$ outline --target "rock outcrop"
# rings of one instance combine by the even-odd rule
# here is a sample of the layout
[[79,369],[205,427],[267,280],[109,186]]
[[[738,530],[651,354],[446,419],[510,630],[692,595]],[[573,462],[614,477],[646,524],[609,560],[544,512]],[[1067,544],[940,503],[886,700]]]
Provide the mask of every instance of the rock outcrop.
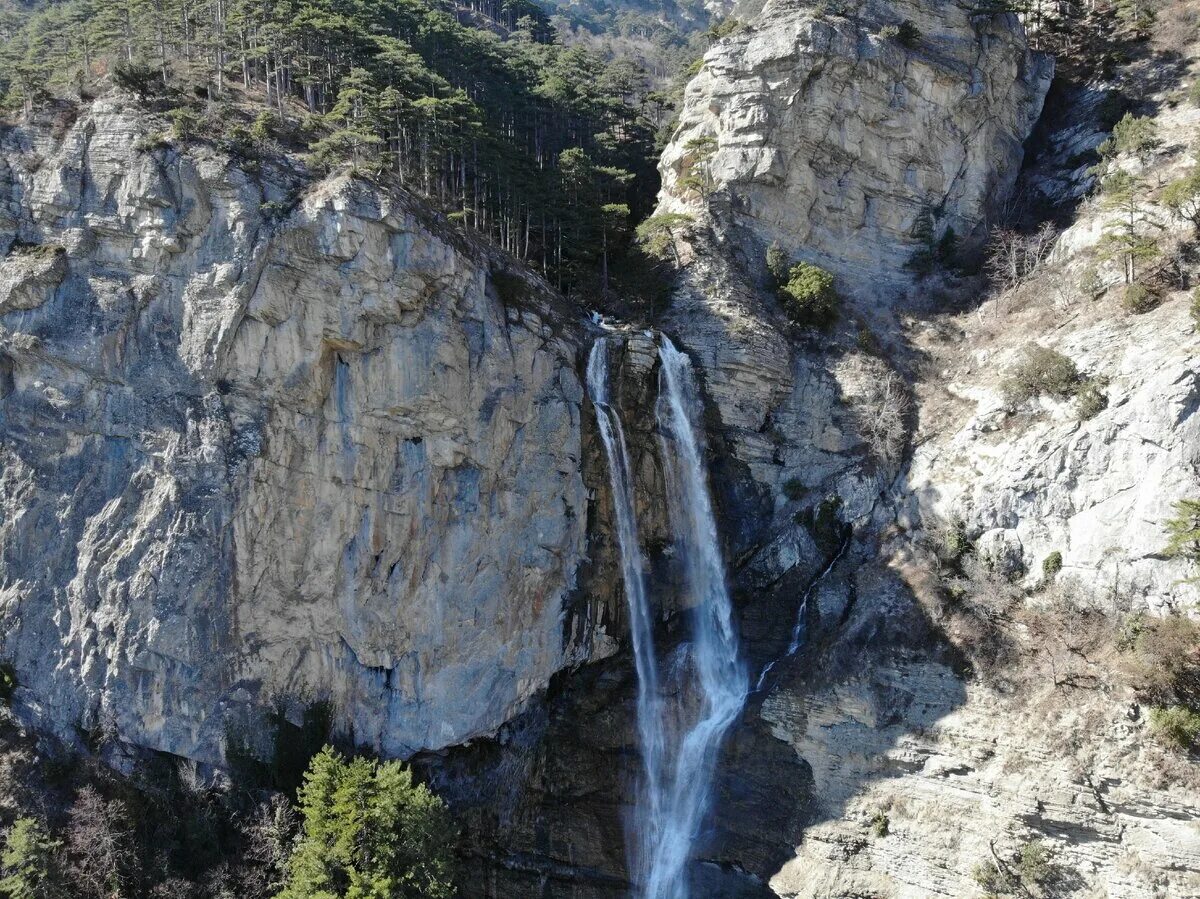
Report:
[[698,74],[688,85],[677,131],[662,158],[665,209],[686,213],[708,205],[728,224],[744,227],[752,253],[772,243],[841,274],[844,290],[884,300],[909,279],[904,267],[915,252],[952,229],[959,238],[977,238],[1012,188],[1021,164],[1024,142],[1038,118],[1053,69],[1051,58],[1029,52],[1015,15],[973,13],[959,4],[871,0],[820,5],[778,0],[737,33],[710,49]]
[[582,474],[580,351],[587,343],[580,320],[556,309],[548,291],[516,274],[492,274],[505,264],[433,220],[414,202],[344,177],[313,184],[276,162],[253,176],[214,149],[155,147],[146,116],[111,98],[94,102],[57,140],[42,128],[9,129],[0,142],[0,373],[0,508],[0,595],[5,655],[15,663],[23,708],[58,732],[100,728],[141,746],[217,762],[227,727],[251,721],[273,701],[332,700],[344,733],[391,756],[458,743],[505,722],[562,667],[612,650],[613,642],[585,621],[566,634],[565,615],[585,554],[588,497]]

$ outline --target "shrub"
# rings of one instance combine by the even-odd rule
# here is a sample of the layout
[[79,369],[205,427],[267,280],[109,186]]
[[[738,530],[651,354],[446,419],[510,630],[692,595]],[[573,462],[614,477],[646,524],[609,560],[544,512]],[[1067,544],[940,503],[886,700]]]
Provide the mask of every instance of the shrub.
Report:
[[1200,79],[1192,82],[1187,92],[1187,99],[1194,105],[1200,106]]
[[1108,398],[1099,384],[1092,380],[1088,380],[1080,389],[1076,398],[1076,410],[1078,418],[1082,421],[1089,420],[1108,406]]
[[875,457],[887,465],[896,465],[900,460],[907,444],[908,434],[907,421],[911,407],[911,403],[907,387],[902,378],[893,371],[887,370],[867,381],[860,400],[856,401],[856,417],[859,431]]
[[1018,888],[1020,884],[1012,873],[1002,869],[989,862],[981,862],[973,869],[972,877],[982,889],[992,896],[1007,894]]
[[1052,248],[1058,233],[1053,223],[1046,222],[1035,231],[1024,233],[1008,229],[995,230],[990,236],[984,266],[984,270],[992,281],[1003,289],[1010,289],[1016,286],[1037,268]]
[[842,300],[835,287],[833,275],[817,266],[802,262],[790,268],[788,282],[780,289],[780,298],[789,317],[796,323],[806,327],[826,328],[836,320]]
[[1130,314],[1135,315],[1146,313],[1157,307],[1161,298],[1142,283],[1134,283],[1126,286],[1122,292],[1121,301],[1122,308]]
[[1152,707],[1149,716],[1151,730],[1157,738],[1172,748],[1186,752],[1195,748],[1200,741],[1200,714],[1185,707],[1176,705],[1168,707]]
[[138,152],[152,152],[158,150],[167,148],[171,146],[170,140],[166,134],[162,132],[153,132],[138,138],[135,142],[134,147]]
[[941,532],[937,554],[941,562],[953,571],[961,572],[964,560],[975,553],[975,545],[969,537],[965,523],[960,519],[956,518]]
[[995,895],[1021,895],[1026,896],[1043,895],[1042,888],[1060,878],[1060,869],[1054,864],[1051,850],[1044,842],[1031,840],[1022,844],[1015,855],[1006,861],[980,862],[973,871],[973,878],[987,893]]
[[910,49],[915,48],[921,40],[922,34],[918,27],[909,20],[903,20],[898,27],[897,41],[902,45]]
[[1200,328],[1200,287],[1197,287],[1193,292],[1190,303],[1190,313],[1193,320],[1197,327]]
[[288,863],[288,882],[278,899],[338,899],[349,896],[418,896],[427,899],[448,899],[454,895],[453,868],[454,827],[444,803],[423,785],[414,784],[410,770],[398,761],[380,762],[363,758],[347,760],[327,746],[312,759],[299,794],[303,830]]
[[797,478],[789,478],[783,485],[782,491],[784,495],[788,500],[795,501],[801,500],[808,493],[808,489],[801,479]]
[[1174,615],[1158,618],[1139,615],[1127,621],[1119,644],[1123,651],[1133,654],[1124,664],[1140,697],[1150,704],[1160,706],[1180,705],[1200,711],[1200,624],[1184,616]]
[[192,138],[198,133],[201,123],[201,117],[194,111],[186,107],[180,107],[168,111],[168,117],[172,123],[174,136],[180,140],[187,140]]
[[264,109],[255,119],[250,128],[250,134],[253,140],[259,143],[264,143],[270,140],[275,136],[278,125],[278,120],[274,112]]
[[833,16],[842,17],[849,15],[852,11],[846,0],[816,0],[811,6],[813,15],[817,17]]
[[1076,366],[1069,358],[1060,353],[1036,344],[1030,344],[1025,348],[1024,357],[1010,372],[1003,385],[1003,391],[1006,402],[1010,405],[1017,405],[1042,394],[1063,398],[1073,396],[1080,388],[1081,378]]
[[1178,218],[1191,223],[1195,227],[1200,227],[1200,168],[1196,168],[1184,176],[1171,182],[1164,187],[1160,196],[1162,203]]
[[161,94],[165,88],[160,69],[156,67],[135,62],[118,63],[113,73],[114,82],[121,88],[135,94],[140,100],[144,101],[151,97]]
[[1032,840],[1023,844],[1019,850],[1016,865],[1016,871],[1021,883],[1027,887],[1045,884],[1054,878],[1054,869],[1050,849],[1041,841]]
[[766,255],[766,265],[768,276],[772,289],[779,290],[787,283],[792,263],[790,256],[777,243],[773,243],[768,249]]
[[710,41],[716,41],[728,36],[739,32],[745,28],[744,23],[733,17],[728,17],[709,28],[705,35]]
[[874,815],[871,821],[871,832],[878,838],[883,838],[889,835],[890,829],[890,817],[882,810],[877,810]]
[[1063,566],[1063,558],[1060,551],[1054,550],[1043,560],[1042,567],[1043,576],[1046,581],[1053,581]]
[[14,666],[10,662],[0,662],[0,702],[7,706],[11,704],[11,700],[18,685],[19,685]]
[[79,791],[68,813],[67,841],[71,852],[72,862],[70,876],[81,895],[96,898],[128,895],[125,888],[138,880],[139,862],[137,857],[135,829],[126,804],[119,799],[105,800],[94,787],[86,786]]
[[1114,125],[1111,136],[1096,148],[1103,159],[1110,159],[1121,153],[1126,153],[1137,156],[1144,164],[1161,144],[1156,123],[1152,117],[1137,117],[1128,112]]
[[870,355],[879,356],[883,356],[883,349],[876,335],[867,325],[860,323],[857,328],[856,333],[856,344],[861,351]]
[[1090,299],[1094,300],[1100,297],[1104,294],[1106,288],[1104,280],[1097,267],[1091,267],[1082,274],[1080,281],[1080,288],[1084,295]]

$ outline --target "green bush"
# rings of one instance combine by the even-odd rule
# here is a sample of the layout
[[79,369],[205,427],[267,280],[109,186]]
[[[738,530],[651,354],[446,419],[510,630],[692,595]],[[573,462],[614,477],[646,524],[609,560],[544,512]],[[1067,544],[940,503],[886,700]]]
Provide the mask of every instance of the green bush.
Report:
[[1200,79],[1192,82],[1187,92],[1187,99],[1194,105],[1200,106]]
[[394,897],[400,899],[447,899],[454,896],[453,869],[454,825],[443,802],[424,786],[413,783],[411,771],[398,761],[380,762],[359,757],[348,761],[327,746],[313,758],[297,796],[303,820],[302,832],[289,859],[287,884],[277,899],[348,899],[352,897]]
[[841,304],[841,298],[834,285],[833,275],[817,266],[802,262],[790,268],[788,282],[780,289],[780,298],[789,317],[796,323],[806,327],[826,328],[836,320]]
[[19,685],[14,666],[8,662],[0,662],[0,702],[7,706],[11,704],[11,700],[18,685]]
[[1043,885],[1054,879],[1055,872],[1049,847],[1041,841],[1032,840],[1025,843],[1020,848],[1016,862],[1016,872],[1023,885],[1030,887]]
[[1096,148],[1103,159],[1110,159],[1121,153],[1132,154],[1145,161],[1161,144],[1156,121],[1151,116],[1137,117],[1128,112],[1114,125],[1111,136]]
[[1200,328],[1200,287],[1197,287],[1193,292],[1190,303],[1190,313],[1193,320],[1197,327]]
[[952,570],[961,571],[964,560],[975,552],[975,546],[968,534],[965,522],[956,517],[946,528],[941,535],[940,546],[937,547],[937,554],[942,563]]
[[783,485],[782,491],[787,500],[798,501],[804,498],[808,492],[808,488],[800,478],[789,478]]
[[871,832],[878,838],[883,838],[889,835],[890,829],[890,817],[882,810],[877,810],[871,821]]
[[787,283],[790,270],[792,266],[792,261],[788,253],[781,248],[777,243],[773,243],[766,252],[766,265],[768,276],[772,289],[779,290]]
[[1168,557],[1185,559],[1200,564],[1200,499],[1184,499],[1174,503],[1175,516],[1167,520],[1164,525],[1168,535],[1168,542],[1162,553]]
[[981,862],[973,869],[972,876],[978,885],[991,896],[996,896],[1008,894],[1020,887],[1019,881],[1013,874],[1006,870],[1000,869],[990,862]]
[[921,31],[915,24],[908,20],[904,20],[898,27],[896,38],[899,43],[907,48],[912,49],[918,45],[921,39],[922,35]]
[[1108,406],[1108,398],[1098,382],[1089,380],[1080,387],[1076,400],[1076,410],[1078,418],[1082,421],[1089,420]]
[[1175,749],[1186,752],[1195,748],[1200,741],[1200,714],[1183,706],[1176,705],[1168,707],[1157,707],[1151,708],[1149,716],[1152,731],[1158,739]]
[[1043,560],[1042,567],[1043,576],[1046,581],[1053,581],[1063,566],[1063,558],[1060,551],[1054,550]]
[[170,110],[167,114],[172,123],[174,136],[180,140],[188,140],[196,136],[200,128],[202,119],[196,112],[186,107],[180,107]]
[[1030,344],[1025,349],[1023,359],[1011,369],[1003,385],[1003,391],[1006,402],[1014,406],[1040,395],[1045,394],[1060,398],[1066,398],[1075,395],[1081,387],[1081,377],[1075,364],[1063,354],[1036,344]]
[[985,891],[994,896],[1011,895],[1025,896],[1044,895],[1044,888],[1060,878],[1061,871],[1054,862],[1051,850],[1044,842],[1031,840],[1022,844],[1015,855],[1005,862],[988,861],[979,863],[973,871],[973,878]]
[[1146,313],[1157,307],[1160,301],[1159,295],[1141,283],[1134,283],[1126,286],[1121,297],[1122,308],[1127,312],[1134,315]]
[[168,135],[162,132],[153,132],[138,138],[135,142],[134,147],[138,152],[153,152],[157,150],[169,148],[171,145]]

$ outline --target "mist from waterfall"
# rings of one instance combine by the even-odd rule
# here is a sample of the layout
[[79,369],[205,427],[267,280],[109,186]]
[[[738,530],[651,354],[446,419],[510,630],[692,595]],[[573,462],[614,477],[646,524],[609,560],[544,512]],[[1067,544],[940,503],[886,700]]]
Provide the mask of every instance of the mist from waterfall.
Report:
[[607,343],[602,337],[593,348],[588,367],[588,383],[608,459],[638,678],[638,725],[643,774],[631,823],[631,870],[638,899],[689,899],[686,866],[709,804],[716,759],[722,738],[741,712],[748,690],[747,672],[741,662],[697,422],[701,402],[689,359],[662,335],[656,416],[666,480],[668,506],[676,550],[682,561],[691,607],[692,641],[684,647],[686,663],[678,667],[671,694],[698,706],[691,719],[683,708],[673,709],[671,719],[681,722],[669,733],[663,708],[653,644],[652,623],[634,511],[628,452],[619,418],[608,399]]

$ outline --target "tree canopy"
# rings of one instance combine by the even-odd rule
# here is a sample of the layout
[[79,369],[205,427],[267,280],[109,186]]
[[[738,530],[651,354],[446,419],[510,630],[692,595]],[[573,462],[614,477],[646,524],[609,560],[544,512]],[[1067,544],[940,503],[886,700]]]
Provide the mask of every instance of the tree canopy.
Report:
[[298,796],[303,829],[288,865],[288,882],[277,899],[449,899],[454,896],[452,855],[455,833],[445,805],[424,786],[414,784],[410,770],[398,761],[383,762],[362,758],[347,760],[327,746],[311,761]]
[[[568,289],[595,272],[652,207],[657,189],[655,132],[663,111],[645,73],[632,62],[557,43],[548,18],[531,0],[472,0],[471,4],[443,8],[416,0],[42,0],[23,12],[10,1],[0,8],[0,94],[10,108],[30,110],[52,95],[82,94],[106,75],[144,97],[159,96],[159,104],[188,107],[206,119],[173,115],[176,139],[217,138],[236,104],[258,104],[272,115],[274,134],[300,142],[317,169],[350,163],[365,171],[387,171],[508,251],[540,268]],[[629,208],[629,222],[618,221],[618,207]]]

